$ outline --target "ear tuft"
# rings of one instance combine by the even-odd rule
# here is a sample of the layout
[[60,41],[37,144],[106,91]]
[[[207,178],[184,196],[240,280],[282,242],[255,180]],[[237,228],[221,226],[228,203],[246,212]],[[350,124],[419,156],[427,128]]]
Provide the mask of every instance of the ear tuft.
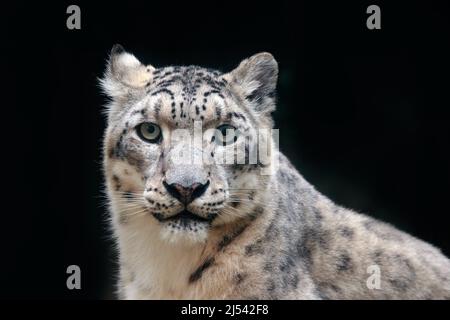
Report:
[[256,110],[263,112],[270,112],[274,110],[274,104],[273,99],[275,95],[276,86],[278,74],[278,65],[272,54],[266,52],[262,52],[242,61],[238,67],[225,76],[234,84],[243,95],[245,99],[254,104]]
[[123,46],[119,44],[114,44],[111,50],[111,56],[123,53],[125,52],[125,50]]
[[101,80],[101,84],[106,94],[114,98],[119,98],[128,94],[133,90],[139,90],[150,84],[153,78],[153,71],[156,69],[150,65],[146,66],[141,63],[133,54],[127,53],[121,45],[115,44],[112,48],[104,77]]

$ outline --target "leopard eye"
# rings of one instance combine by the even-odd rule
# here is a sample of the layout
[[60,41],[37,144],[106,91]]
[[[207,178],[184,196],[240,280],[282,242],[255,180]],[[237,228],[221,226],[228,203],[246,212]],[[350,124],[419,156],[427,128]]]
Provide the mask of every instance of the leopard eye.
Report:
[[139,137],[143,140],[150,143],[158,143],[161,141],[162,137],[161,128],[157,125],[153,123],[145,122],[146,123],[142,123],[136,127],[136,131]]
[[214,139],[217,145],[224,146],[230,145],[236,142],[238,137],[238,130],[234,127],[230,125],[226,124],[218,126],[215,132]]

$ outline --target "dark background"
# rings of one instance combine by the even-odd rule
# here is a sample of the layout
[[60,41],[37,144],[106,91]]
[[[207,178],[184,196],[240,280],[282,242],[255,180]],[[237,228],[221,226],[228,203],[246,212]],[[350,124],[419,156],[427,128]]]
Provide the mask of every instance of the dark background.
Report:
[[[450,51],[449,6],[443,2],[381,1],[359,2],[342,1],[274,2],[214,1],[203,3],[166,1],[166,5],[152,1],[125,1],[98,3],[74,1],[51,5],[40,2],[32,3],[2,4],[1,18],[2,86],[2,118],[3,200],[1,213],[0,298],[113,298],[115,255],[109,238],[106,209],[102,204],[101,144],[105,123],[101,110],[106,100],[100,93],[97,78],[102,74],[109,51],[114,43],[120,43],[144,62],[159,66],[170,64],[196,64],[229,71],[244,58],[260,51],[269,51],[277,58],[280,68],[278,109],[274,115],[280,134],[281,150],[290,158],[306,179],[337,203],[384,220],[441,248],[446,255],[450,256],[449,213],[449,79]],[[82,290],[69,291],[66,287],[66,267],[72,264],[80,265],[82,272]],[[366,9],[371,3],[381,6],[382,30],[366,29]],[[81,30],[68,30],[66,9],[71,3],[81,6]]]

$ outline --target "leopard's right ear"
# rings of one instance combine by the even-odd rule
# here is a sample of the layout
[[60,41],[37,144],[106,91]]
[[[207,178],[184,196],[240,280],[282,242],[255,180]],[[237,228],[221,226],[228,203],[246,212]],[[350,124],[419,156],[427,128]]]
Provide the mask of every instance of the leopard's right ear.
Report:
[[116,43],[112,48],[105,73],[103,77],[100,81],[101,86],[106,94],[112,98],[116,98],[125,97],[133,91],[140,90],[144,88],[152,82],[154,67],[150,65],[145,66],[132,54],[126,52],[122,46]]

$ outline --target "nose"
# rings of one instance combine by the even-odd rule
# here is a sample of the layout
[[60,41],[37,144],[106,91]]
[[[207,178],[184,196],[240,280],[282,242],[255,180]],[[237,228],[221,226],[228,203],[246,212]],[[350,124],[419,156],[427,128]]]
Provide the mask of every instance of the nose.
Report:
[[209,185],[209,179],[205,184],[195,183],[186,187],[180,184],[176,183],[169,184],[163,181],[164,186],[170,195],[171,195],[177,199],[181,202],[186,205],[190,203],[197,198],[204,194],[207,189]]

